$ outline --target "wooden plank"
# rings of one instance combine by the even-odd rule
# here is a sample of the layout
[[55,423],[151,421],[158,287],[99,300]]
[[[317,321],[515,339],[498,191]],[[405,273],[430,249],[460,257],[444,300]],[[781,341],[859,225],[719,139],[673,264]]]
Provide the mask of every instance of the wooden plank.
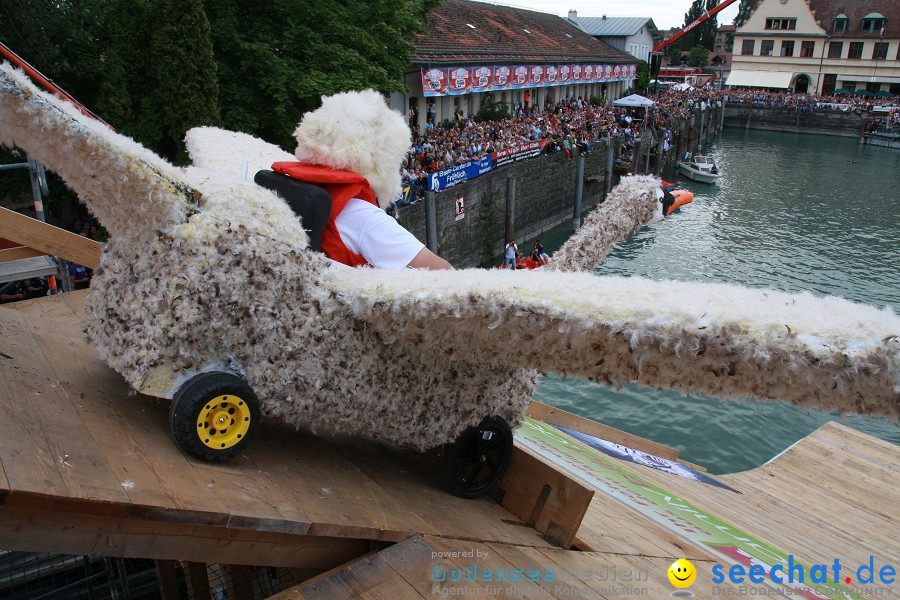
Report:
[[525,413],[532,418],[560,425],[615,443],[671,460],[677,460],[680,455],[680,451],[652,441],[614,428],[563,410],[533,400]]
[[[347,585],[352,592],[354,598],[365,598],[373,600],[395,600],[399,598],[422,598],[422,596],[379,556],[375,554],[363,558],[337,569],[334,576]],[[311,597],[309,593],[305,596]]]
[[691,560],[708,560],[712,558],[709,553],[621,503],[603,494],[596,494],[586,514],[573,545],[582,550],[633,554],[638,556],[661,557],[670,559],[685,558]]
[[[533,598],[557,598],[565,597],[554,594],[556,582],[546,580],[546,564],[537,563],[525,555],[518,546],[503,544],[487,544],[468,542],[446,538],[436,539],[426,536],[426,540],[436,549],[448,553],[460,553],[458,558],[436,559],[445,570],[449,565],[459,569],[464,573],[474,565],[482,572],[489,569],[491,573],[491,580],[482,582],[485,590],[470,587],[472,583],[464,583],[467,592],[478,592],[466,594],[479,596],[492,594],[498,597]],[[517,572],[530,573],[530,578],[522,577],[523,581],[502,581],[497,572],[504,571],[510,574]],[[462,553],[476,553],[476,558],[462,558]]]
[[67,303],[73,312],[80,321],[83,321],[85,304],[91,289],[85,289],[83,290],[76,290],[66,293],[58,295],[63,301]]
[[201,512],[219,513],[226,520],[228,512],[212,482],[189,467],[191,463],[168,436],[168,402],[134,395],[122,378],[103,363],[81,330],[81,323],[64,299],[69,293],[34,301],[43,308],[50,322],[48,326],[62,343],[56,343],[53,352],[66,350],[74,360],[59,360],[54,363],[56,374],[71,398],[75,399],[78,410],[105,453],[109,465],[116,476],[116,486],[126,490],[132,503],[150,506],[172,507]]
[[24,247],[0,249],[0,263],[8,262],[21,259],[42,256],[46,255],[46,253],[30,248]]
[[277,490],[291,506],[301,507],[304,521],[309,523],[309,535],[332,535],[361,537],[394,541],[404,539],[425,523],[410,522],[410,509],[398,505],[376,484],[353,464],[345,459],[337,448],[320,439],[296,432],[277,424],[263,423],[261,433],[245,453],[257,466],[265,485]]
[[55,377],[51,378],[43,358],[37,350],[27,326],[18,311],[5,307],[0,307],[0,334],[4,339],[3,351],[0,357],[0,458],[8,479],[4,489],[25,489],[47,494],[66,494],[66,486],[58,466],[62,457],[58,444],[51,444],[44,432],[43,414],[32,409],[33,402],[45,389],[49,394],[56,393],[49,385],[56,385]]
[[368,553],[368,540],[322,537],[230,529],[223,527],[184,524],[143,518],[129,518],[33,510],[0,505],[0,548],[18,551],[187,561],[317,569],[329,569]]
[[206,564],[199,562],[185,562],[184,567],[187,575],[188,585],[188,593],[190,600],[207,600],[211,598],[211,590],[209,582],[209,578]]
[[4,208],[0,207],[0,237],[5,238],[46,254],[61,257],[73,262],[95,269],[99,266],[100,254],[103,245],[95,241]]
[[54,368],[67,367],[63,362],[74,363],[75,359],[64,347],[55,328],[53,319],[44,309],[50,307],[60,307],[68,317],[75,318],[65,303],[53,302],[51,298],[15,304],[24,326],[16,343],[29,354],[21,358],[27,366],[18,370],[18,374],[24,374],[24,368],[30,371],[28,383],[20,381],[21,389],[33,391],[21,399],[32,414],[40,419],[48,446],[57,458],[58,468],[65,485],[64,492],[70,497],[111,501],[129,501],[129,497],[112,471],[103,452],[98,446]]
[[[129,392],[119,376],[102,364],[81,330],[81,320],[69,307],[64,299],[69,293],[25,303],[17,303],[17,308],[49,361],[58,385],[68,398],[72,410],[80,417],[85,429],[79,435],[97,445],[113,478],[104,480],[109,487],[123,493],[121,500],[165,507],[175,506],[168,496],[161,492],[156,484],[162,477],[149,454],[149,448],[132,435],[134,429],[128,419],[117,410],[117,404],[109,397],[118,395],[127,402],[134,402],[124,396]],[[137,422],[146,421],[142,415]],[[86,478],[93,473],[85,473]]]
[[509,469],[500,482],[499,487],[503,492],[502,505],[526,524],[534,528],[565,549],[570,547],[594,495],[594,491],[565,473],[544,462],[521,447],[515,445]]
[[342,440],[339,451],[356,468],[372,479],[387,496],[428,526],[413,531],[463,539],[483,540],[488,539],[513,543],[548,545],[535,530],[520,526],[517,519],[500,505],[487,499],[467,500],[452,496],[445,490],[441,478],[441,463],[433,457],[399,451],[368,441],[354,440]]
[[156,560],[155,565],[158,585],[161,596],[161,600],[180,600],[180,594],[177,575],[177,562],[169,560]]

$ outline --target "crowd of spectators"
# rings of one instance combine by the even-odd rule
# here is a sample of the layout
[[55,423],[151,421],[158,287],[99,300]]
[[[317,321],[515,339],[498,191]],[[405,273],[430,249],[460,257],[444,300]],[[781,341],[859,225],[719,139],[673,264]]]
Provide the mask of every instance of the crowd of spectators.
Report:
[[800,111],[831,110],[847,111],[859,114],[871,114],[876,107],[887,106],[896,106],[900,100],[897,96],[887,97],[876,97],[837,95],[824,96],[801,93],[793,93],[785,91],[767,92],[750,89],[732,89],[724,92],[724,96],[729,103],[742,104],[747,104],[751,103],[755,106],[770,108],[790,108]]
[[[642,127],[650,125],[661,131],[672,130],[680,120],[691,118],[696,110],[701,110],[723,99],[729,103],[748,104],[764,107],[786,107],[801,111],[826,110],[841,110],[870,115],[875,107],[898,105],[900,97],[878,98],[854,96],[819,96],[781,91],[773,92],[742,88],[723,90],[711,87],[680,89],[672,87],[650,96],[657,104],[648,111],[614,107],[608,102],[591,102],[581,97],[570,97],[555,101],[548,98],[543,107],[519,103],[512,107],[509,116],[494,120],[479,120],[457,108],[452,119],[439,123],[435,122],[434,103],[428,103],[426,126],[421,130],[412,118],[413,144],[402,167],[402,178],[412,186],[411,201],[426,189],[429,174],[483,157],[487,154],[533,141],[548,140],[546,152],[563,151],[570,155],[577,150],[589,151],[592,144],[603,138],[622,140],[622,160],[628,161],[628,155]],[[900,115],[895,111],[889,116],[900,119]]]
[[581,97],[571,97],[554,102],[548,100],[542,107],[518,104],[513,107],[510,115],[502,119],[477,121],[474,115],[466,115],[460,110],[456,111],[453,119],[445,123],[427,123],[424,132],[413,126],[413,144],[401,169],[404,180],[410,183],[416,191],[420,192],[427,188],[427,178],[429,174],[477,159],[493,152],[516,147],[530,142],[548,140],[544,152],[564,152],[571,157],[574,152],[589,152],[593,143],[602,138],[612,137],[622,139],[625,153],[632,147],[641,125],[635,110],[615,107],[607,103],[592,103]]

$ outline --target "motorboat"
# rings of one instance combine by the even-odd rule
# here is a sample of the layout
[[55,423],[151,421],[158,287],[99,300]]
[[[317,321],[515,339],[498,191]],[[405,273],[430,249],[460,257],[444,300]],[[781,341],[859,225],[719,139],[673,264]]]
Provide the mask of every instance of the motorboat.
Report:
[[721,174],[712,156],[696,156],[686,161],[680,161],[675,165],[676,172],[692,180],[705,183],[715,183]]

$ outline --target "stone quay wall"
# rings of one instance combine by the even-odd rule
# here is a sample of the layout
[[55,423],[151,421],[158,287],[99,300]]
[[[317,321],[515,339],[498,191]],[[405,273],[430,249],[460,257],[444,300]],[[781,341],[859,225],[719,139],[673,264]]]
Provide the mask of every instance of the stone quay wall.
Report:
[[[535,238],[548,230],[573,220],[576,189],[577,151],[570,160],[563,150],[550,155],[545,155],[504,166],[435,194],[435,204],[438,254],[458,268],[492,266],[492,261],[502,254],[506,241],[505,237],[507,214],[507,182],[510,177],[515,178],[515,202],[513,206],[514,235],[522,253],[529,251],[522,242]],[[607,151],[602,143],[594,144],[592,153],[585,157],[584,176],[586,180],[582,196],[582,216],[602,201],[605,188],[605,164]],[[398,221],[422,241],[426,240],[425,200],[399,209]],[[461,196],[463,200],[464,213],[460,218],[457,214],[457,201]]]
[[857,114],[838,111],[824,110],[812,112],[797,111],[789,108],[780,108],[764,107],[736,104],[727,104],[725,112],[725,127],[753,129],[849,137],[860,137],[864,119]]

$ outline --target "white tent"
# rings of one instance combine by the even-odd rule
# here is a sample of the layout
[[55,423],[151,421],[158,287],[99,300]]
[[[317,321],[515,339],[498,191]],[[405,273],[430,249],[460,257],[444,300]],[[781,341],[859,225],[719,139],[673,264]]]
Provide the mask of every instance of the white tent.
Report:
[[617,100],[613,102],[613,105],[619,107],[641,107],[645,108],[654,105],[655,102],[645,97],[635,94],[633,94]]

